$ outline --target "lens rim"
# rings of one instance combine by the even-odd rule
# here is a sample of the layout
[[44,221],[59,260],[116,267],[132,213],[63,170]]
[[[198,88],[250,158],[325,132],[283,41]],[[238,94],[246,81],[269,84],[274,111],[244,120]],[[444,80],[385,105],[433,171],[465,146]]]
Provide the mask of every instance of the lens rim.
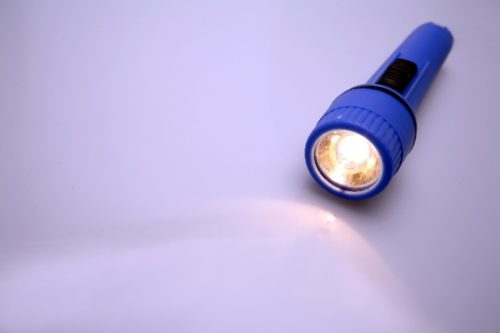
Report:
[[[306,144],[305,156],[308,169],[314,180],[324,189],[330,193],[342,198],[352,200],[360,200],[372,197],[379,193],[387,186],[395,172],[393,169],[393,162],[388,148],[383,140],[363,127],[350,122],[338,119],[333,125],[331,122],[318,124],[309,137]],[[378,181],[371,186],[360,191],[354,191],[336,186],[329,180],[325,178],[317,166],[315,159],[315,149],[318,141],[324,134],[334,130],[345,130],[354,132],[366,138],[377,150],[381,159],[381,172]]]

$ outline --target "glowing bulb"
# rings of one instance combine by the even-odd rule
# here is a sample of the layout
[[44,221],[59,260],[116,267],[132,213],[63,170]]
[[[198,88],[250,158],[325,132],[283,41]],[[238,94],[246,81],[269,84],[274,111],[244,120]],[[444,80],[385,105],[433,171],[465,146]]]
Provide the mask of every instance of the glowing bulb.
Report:
[[335,186],[341,189],[345,189],[351,191],[362,191],[371,187],[379,180],[382,170],[382,162],[379,152],[371,142],[363,136],[355,132],[348,130],[339,129],[327,132],[318,139],[315,150],[315,159],[316,165],[322,176]]
[[341,138],[338,142],[336,146],[337,154],[341,163],[343,163],[348,167],[355,167],[360,165],[366,163],[370,156],[370,151],[369,142],[365,138],[360,135],[356,134],[348,134]]

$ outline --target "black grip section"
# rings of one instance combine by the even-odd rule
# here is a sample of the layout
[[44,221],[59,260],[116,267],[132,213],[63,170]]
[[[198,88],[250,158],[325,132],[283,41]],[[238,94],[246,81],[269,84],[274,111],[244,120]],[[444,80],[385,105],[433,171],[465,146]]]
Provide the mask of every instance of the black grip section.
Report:
[[391,64],[388,67],[381,77],[376,83],[387,86],[401,93],[405,90],[408,85],[417,72],[417,65],[409,60],[398,58]]

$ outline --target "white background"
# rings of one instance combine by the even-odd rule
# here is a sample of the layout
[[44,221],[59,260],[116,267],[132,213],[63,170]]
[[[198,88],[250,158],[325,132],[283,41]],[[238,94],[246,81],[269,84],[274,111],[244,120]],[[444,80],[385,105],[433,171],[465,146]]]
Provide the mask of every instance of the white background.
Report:
[[[493,1],[214,1],[0,1],[0,332],[499,332],[500,252],[499,147],[500,3]],[[365,81],[415,26],[430,21],[449,27],[455,38],[453,49],[418,112],[419,131],[416,145],[387,189],[373,200],[354,203],[331,197],[317,187],[308,175],[302,155],[306,138],[331,101],[344,90]]]

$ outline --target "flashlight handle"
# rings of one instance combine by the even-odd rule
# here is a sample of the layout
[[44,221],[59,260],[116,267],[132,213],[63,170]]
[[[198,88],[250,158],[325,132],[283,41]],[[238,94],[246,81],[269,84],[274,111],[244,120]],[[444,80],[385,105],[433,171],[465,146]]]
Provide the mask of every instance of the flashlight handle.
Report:
[[384,85],[396,91],[402,96],[415,112],[432,82],[445,60],[453,44],[453,37],[447,28],[431,23],[427,23],[420,26],[414,30],[392,54],[367,82],[368,85]]

